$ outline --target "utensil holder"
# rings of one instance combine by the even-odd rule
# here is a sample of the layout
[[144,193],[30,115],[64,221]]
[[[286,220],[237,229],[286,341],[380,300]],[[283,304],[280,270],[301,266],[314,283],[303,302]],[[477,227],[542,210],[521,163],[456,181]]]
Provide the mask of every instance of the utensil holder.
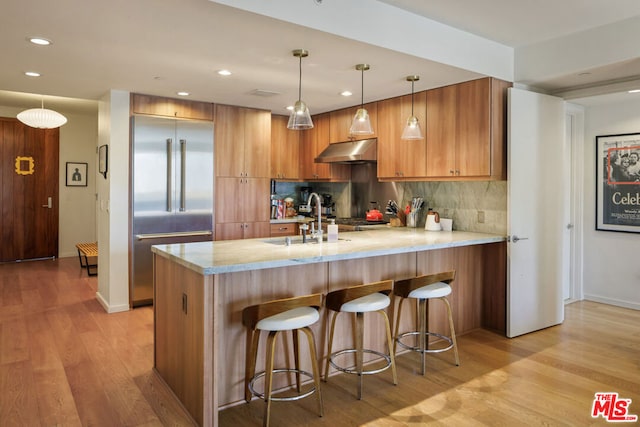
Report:
[[419,208],[411,211],[406,217],[406,226],[412,228],[416,228],[420,212]]

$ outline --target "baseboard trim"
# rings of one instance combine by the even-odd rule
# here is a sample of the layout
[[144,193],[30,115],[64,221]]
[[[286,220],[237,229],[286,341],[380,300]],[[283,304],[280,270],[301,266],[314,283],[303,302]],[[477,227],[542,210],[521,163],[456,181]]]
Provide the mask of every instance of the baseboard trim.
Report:
[[96,298],[98,301],[102,306],[106,312],[110,314],[113,313],[128,311],[130,310],[130,308],[128,304],[123,304],[114,306],[110,306],[100,293],[101,292],[96,292]]
[[613,298],[604,297],[596,295],[588,294],[584,293],[584,299],[590,301],[602,303],[620,307],[632,309],[636,310],[640,310],[640,303],[626,301],[620,300]]

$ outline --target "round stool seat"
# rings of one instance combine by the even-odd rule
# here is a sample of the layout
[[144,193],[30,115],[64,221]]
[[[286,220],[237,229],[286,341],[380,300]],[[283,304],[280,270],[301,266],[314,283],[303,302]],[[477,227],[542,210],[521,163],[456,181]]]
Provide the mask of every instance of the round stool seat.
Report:
[[451,286],[443,282],[438,282],[415,289],[408,294],[408,298],[424,299],[435,298],[439,298],[444,297],[451,294],[452,290]]
[[319,320],[319,315],[318,310],[312,307],[298,307],[260,320],[256,325],[256,329],[270,331],[279,331],[299,329],[313,324]]
[[357,298],[341,305],[340,310],[343,312],[360,313],[375,311],[386,308],[390,303],[390,298],[386,295],[379,292],[374,292],[374,293]]

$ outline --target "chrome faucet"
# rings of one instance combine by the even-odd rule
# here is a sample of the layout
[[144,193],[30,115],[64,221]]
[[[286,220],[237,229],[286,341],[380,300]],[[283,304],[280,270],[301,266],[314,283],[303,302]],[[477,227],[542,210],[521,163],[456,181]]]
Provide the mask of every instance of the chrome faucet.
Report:
[[315,195],[316,201],[316,205],[318,220],[317,230],[313,231],[311,236],[317,238],[317,241],[320,242],[322,241],[321,215],[322,208],[321,207],[321,198],[317,193],[313,192],[308,197],[307,207],[310,207],[312,199]]

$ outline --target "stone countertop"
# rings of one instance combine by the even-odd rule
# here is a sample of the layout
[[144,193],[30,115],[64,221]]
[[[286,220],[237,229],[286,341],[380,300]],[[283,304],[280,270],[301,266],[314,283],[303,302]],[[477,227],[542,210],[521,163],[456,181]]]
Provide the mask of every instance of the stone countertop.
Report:
[[386,229],[339,233],[339,242],[306,243],[302,245],[300,236],[291,236],[292,244],[286,246],[284,237],[158,245],[152,246],[152,252],[199,273],[205,275],[301,265],[311,263],[326,262],[396,254],[506,241],[505,236],[492,234],[459,231],[445,232],[425,231],[421,229],[398,227],[386,227]]

